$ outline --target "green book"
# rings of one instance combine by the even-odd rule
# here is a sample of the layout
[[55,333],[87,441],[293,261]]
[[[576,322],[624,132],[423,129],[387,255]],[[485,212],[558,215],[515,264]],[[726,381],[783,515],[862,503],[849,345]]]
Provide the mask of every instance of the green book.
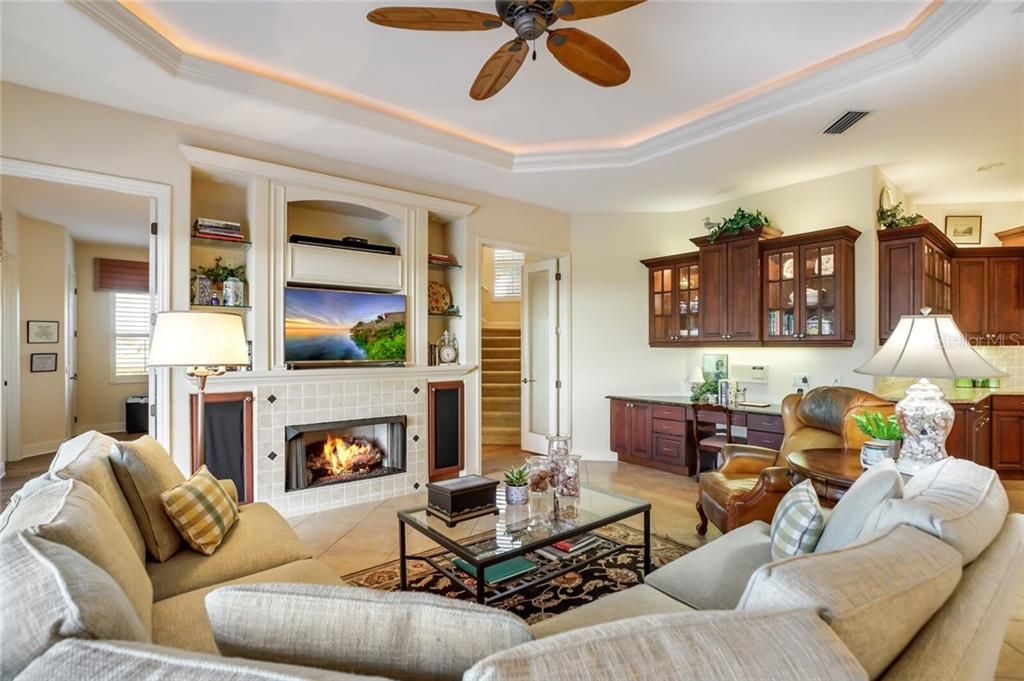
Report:
[[[484,575],[485,582],[490,585],[495,585],[528,572],[536,568],[536,564],[522,557],[517,557],[485,568]],[[452,561],[456,566],[475,578],[476,570],[470,563],[460,558],[456,558]]]

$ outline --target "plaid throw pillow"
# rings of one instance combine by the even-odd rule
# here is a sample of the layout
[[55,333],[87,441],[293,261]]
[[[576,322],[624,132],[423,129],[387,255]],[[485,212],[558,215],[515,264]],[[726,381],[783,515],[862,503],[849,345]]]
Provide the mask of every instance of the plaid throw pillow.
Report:
[[825,519],[816,493],[810,480],[804,480],[785,494],[774,514],[771,525],[770,534],[772,556],[774,560],[813,552],[824,529]]
[[238,507],[219,482],[204,465],[187,480],[162,493],[161,500],[168,516],[181,535],[193,549],[207,555],[214,553],[238,518]]

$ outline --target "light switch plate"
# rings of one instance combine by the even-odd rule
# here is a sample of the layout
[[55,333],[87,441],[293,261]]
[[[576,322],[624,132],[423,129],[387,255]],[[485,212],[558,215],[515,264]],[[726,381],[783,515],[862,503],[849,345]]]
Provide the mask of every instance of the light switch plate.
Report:
[[792,373],[792,386],[799,388],[809,388],[810,382],[809,378],[809,374],[803,373]]

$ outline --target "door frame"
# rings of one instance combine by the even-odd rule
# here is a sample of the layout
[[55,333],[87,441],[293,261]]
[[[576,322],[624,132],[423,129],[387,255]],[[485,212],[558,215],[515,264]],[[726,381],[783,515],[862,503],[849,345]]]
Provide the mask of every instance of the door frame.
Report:
[[476,303],[468,308],[474,312],[475,320],[472,329],[467,328],[467,334],[472,334],[475,346],[468,361],[477,363],[475,394],[467,396],[467,402],[475,405],[475,409],[467,410],[467,428],[471,429],[472,443],[467,442],[466,472],[477,473],[482,469],[482,324],[483,304],[480,298],[482,255],[482,247],[513,249],[531,255],[557,259],[562,277],[559,289],[559,373],[563,382],[559,402],[559,429],[564,434],[572,435],[572,345],[571,341],[572,321],[571,289],[572,283],[571,254],[567,251],[525,243],[477,235],[474,241],[475,254],[468,261],[474,264],[475,271],[467,273],[467,290],[471,291]]
[[[530,345],[529,308],[532,297],[529,292],[529,275],[536,272],[547,272],[554,268],[554,275],[550,281],[554,288],[547,295],[549,308],[553,307],[555,314],[554,342],[547,349],[547,361],[549,368],[549,380],[560,381],[560,353],[559,340],[560,332],[559,325],[561,312],[560,303],[559,258],[545,258],[523,265],[520,319],[521,361],[520,403],[521,407],[520,438],[520,448],[525,451],[541,454],[546,452],[547,448],[543,441],[546,435],[542,433],[534,433],[529,427],[533,412],[532,391],[528,389],[529,383],[536,382],[530,376],[530,367],[535,360]],[[560,404],[561,388],[555,388],[557,399],[548,405],[548,418],[556,434],[560,434]],[[550,383],[545,389],[551,390]]]
[[[156,311],[170,310],[171,294],[171,189],[170,185],[29,161],[0,157],[0,175],[106,190],[143,197],[150,199],[152,222],[156,227],[156,233],[151,242],[156,248],[156,258],[151,258],[150,268],[156,270],[153,280],[157,285],[153,298]],[[169,448],[171,434],[170,371],[167,367],[150,370],[155,391],[151,401],[151,422],[152,436]],[[20,378],[16,391],[20,399]],[[152,425],[154,416],[156,423],[154,429]]]

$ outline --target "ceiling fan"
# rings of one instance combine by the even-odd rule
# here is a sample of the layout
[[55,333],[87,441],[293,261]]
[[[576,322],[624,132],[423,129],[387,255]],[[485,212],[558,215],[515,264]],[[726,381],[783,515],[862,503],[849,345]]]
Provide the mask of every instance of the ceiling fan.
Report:
[[517,37],[503,44],[484,64],[470,90],[470,96],[476,100],[486,99],[498,93],[516,74],[530,51],[528,44],[547,33],[547,48],[564,67],[596,85],[610,87],[624,84],[630,78],[630,68],[621,55],[611,47],[591,34],[575,28],[550,29],[557,20],[574,21],[613,14],[639,4],[645,0],[495,0],[496,14],[464,9],[421,7],[386,7],[373,10],[367,16],[368,21],[382,26],[415,30],[442,31],[485,31],[507,25],[516,32]]

